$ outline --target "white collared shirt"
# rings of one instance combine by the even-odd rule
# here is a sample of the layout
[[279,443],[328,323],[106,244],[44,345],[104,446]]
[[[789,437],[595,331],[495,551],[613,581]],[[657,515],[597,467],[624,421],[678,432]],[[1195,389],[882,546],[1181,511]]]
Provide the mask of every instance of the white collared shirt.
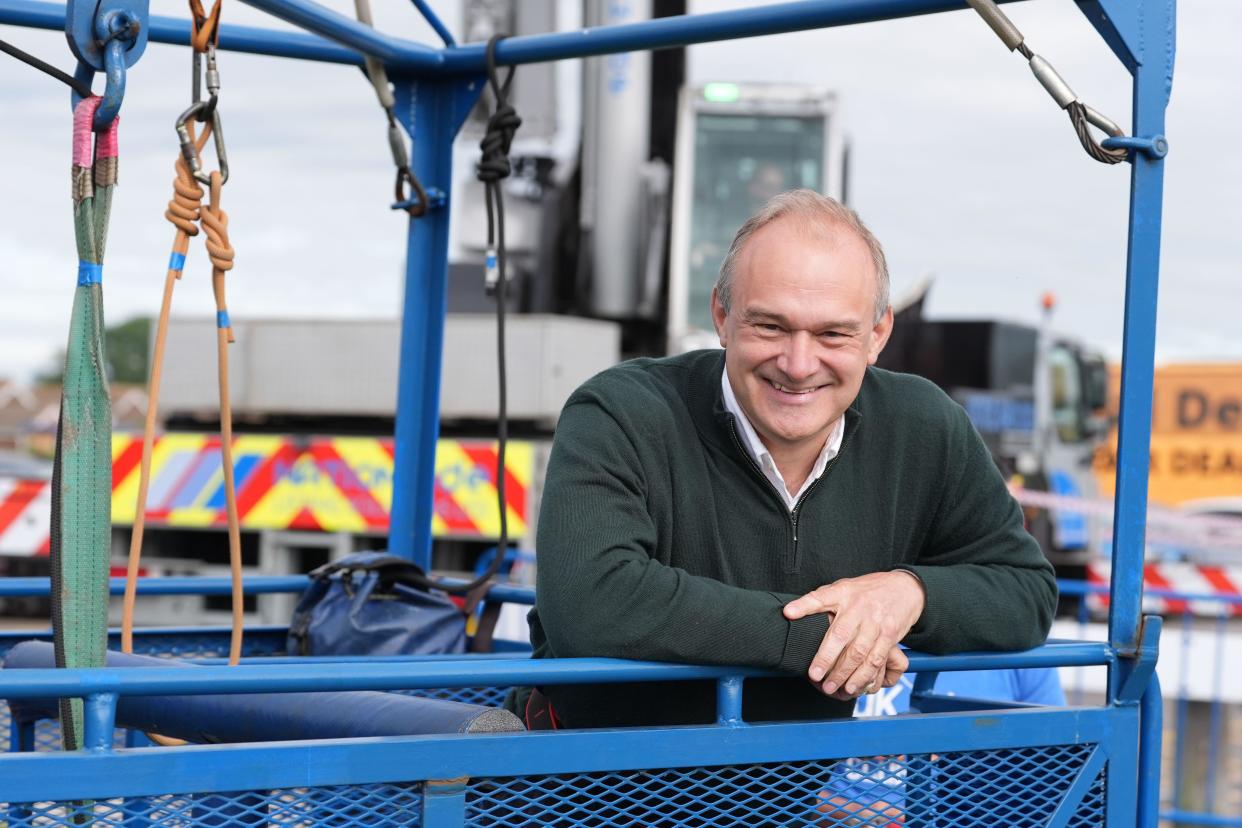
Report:
[[748,453],[784,500],[788,508],[792,511],[800,498],[823,473],[828,463],[838,454],[843,440],[844,428],[844,416],[839,418],[827,439],[809,475],[797,493],[790,493],[780,472],[770,453],[759,437],[753,426],[741,409],[732,388],[726,370],[722,370],[722,387],[723,399],[726,410],[733,415],[740,426],[743,445]]

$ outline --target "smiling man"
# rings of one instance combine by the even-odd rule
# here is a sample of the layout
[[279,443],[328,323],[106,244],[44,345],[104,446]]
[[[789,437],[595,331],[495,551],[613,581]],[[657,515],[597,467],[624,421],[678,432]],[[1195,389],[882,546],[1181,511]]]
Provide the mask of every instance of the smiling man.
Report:
[[[1021,513],[963,410],[925,380],[873,368],[892,328],[887,269],[880,244],[851,210],[814,192],[799,190],[775,196],[737,232],[711,300],[722,350],[627,362],[590,379],[568,400],[559,422],[547,473],[537,536],[537,604],[530,617],[536,658],[602,656],[771,668],[789,677],[747,681],[743,714],[750,722],[849,716],[856,696],[895,684],[907,666],[898,643],[933,652],[1028,648],[1044,641],[1057,597],[1051,568],[1023,527]],[[711,683],[523,688],[509,702],[534,728],[713,722],[716,691]]]

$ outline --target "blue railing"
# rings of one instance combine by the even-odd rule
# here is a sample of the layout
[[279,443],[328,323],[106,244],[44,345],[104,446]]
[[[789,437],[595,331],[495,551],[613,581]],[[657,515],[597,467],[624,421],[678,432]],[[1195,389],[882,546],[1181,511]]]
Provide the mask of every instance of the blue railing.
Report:
[[[1164,741],[1171,746],[1172,764],[1165,769],[1164,801],[1160,818],[1185,825],[1242,826],[1242,727],[1227,731],[1230,709],[1242,711],[1242,686],[1226,686],[1226,672],[1234,662],[1224,652],[1231,633],[1242,638],[1242,626],[1231,623],[1234,608],[1242,605],[1242,595],[1195,592],[1153,588],[1144,590],[1144,599],[1157,601],[1166,621],[1161,649],[1164,668],[1165,698],[1171,714]],[[1061,594],[1085,598],[1108,596],[1107,586],[1073,581],[1058,581]],[[1085,599],[1079,606],[1079,634],[1085,637],[1093,612]],[[1081,672],[1074,686],[1067,688],[1071,703],[1081,703],[1086,695]],[[1210,654],[1209,658],[1194,660],[1193,651]],[[1214,604],[1215,613],[1205,611]]]

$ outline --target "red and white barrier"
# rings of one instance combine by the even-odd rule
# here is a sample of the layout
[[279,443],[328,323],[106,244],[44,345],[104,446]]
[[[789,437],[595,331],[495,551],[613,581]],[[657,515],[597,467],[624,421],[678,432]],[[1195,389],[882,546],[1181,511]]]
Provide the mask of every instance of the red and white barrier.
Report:
[[13,556],[47,555],[50,547],[51,485],[48,481],[0,478],[0,555]]
[[[1210,566],[1187,563],[1147,563],[1144,568],[1144,590],[1172,591],[1189,595],[1234,598],[1242,597],[1242,566]],[[1189,612],[1195,615],[1216,617],[1223,614],[1242,618],[1242,604],[1219,600],[1144,596],[1143,611],[1162,614],[1180,614]],[[1110,562],[1099,562],[1088,565],[1088,583],[1108,587],[1112,568]],[[1088,599],[1088,607],[1103,611],[1108,605],[1108,595],[1090,595]]]

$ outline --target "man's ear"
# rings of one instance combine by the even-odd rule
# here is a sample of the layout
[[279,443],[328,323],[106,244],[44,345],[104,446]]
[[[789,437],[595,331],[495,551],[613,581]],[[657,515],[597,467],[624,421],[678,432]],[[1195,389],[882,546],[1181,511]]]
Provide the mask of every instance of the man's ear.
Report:
[[894,321],[891,304],[886,310],[880,321],[873,327],[871,348],[868,357],[868,364],[874,365],[887,342],[892,332]]
[[713,288],[711,296],[711,310],[714,327],[717,333],[721,347],[728,347],[725,323],[727,316],[727,312],[719,300],[717,288]]

